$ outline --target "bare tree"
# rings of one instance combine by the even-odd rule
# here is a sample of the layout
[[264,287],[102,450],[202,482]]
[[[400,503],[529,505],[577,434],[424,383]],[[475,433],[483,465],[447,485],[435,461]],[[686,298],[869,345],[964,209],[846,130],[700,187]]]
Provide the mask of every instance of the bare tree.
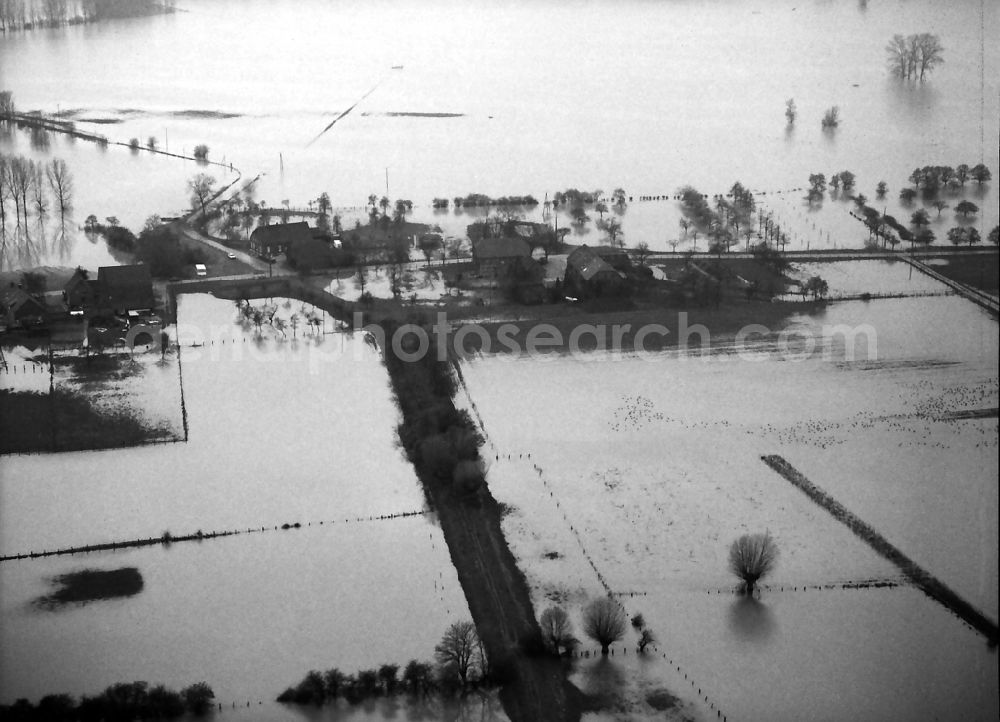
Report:
[[622,234],[621,223],[617,218],[609,217],[603,224],[603,230],[607,233],[610,245],[613,247],[623,247],[623,241],[619,239]]
[[556,606],[545,609],[540,618],[540,625],[544,642],[549,649],[557,655],[570,652],[579,642],[573,635],[572,624],[567,614],[562,608]]
[[890,72],[899,77],[904,78],[908,77],[908,68],[909,56],[907,42],[903,35],[895,34],[886,47],[887,61]]
[[656,644],[658,640],[654,632],[647,628],[643,628],[640,633],[640,637],[638,643],[638,652],[642,655],[645,651],[647,646],[651,644]]
[[203,173],[199,173],[188,181],[188,187],[192,194],[192,202],[201,205],[202,215],[206,213],[207,202],[210,200],[216,182],[215,178]]
[[634,251],[640,265],[645,267],[646,261],[650,254],[649,244],[645,241],[641,241],[636,244]]
[[932,70],[938,65],[944,62],[943,55],[943,47],[941,46],[939,37],[928,33],[922,33],[917,36],[918,57],[917,62],[919,69],[919,79],[923,80],[926,73]]
[[[23,214],[25,222],[27,224],[27,198],[31,183],[31,162],[22,157],[18,157],[9,159],[8,172],[8,180],[10,188],[10,193],[15,202],[16,214],[19,206]],[[18,222],[20,222],[20,214],[18,213]]]
[[758,581],[773,569],[777,561],[778,551],[769,533],[744,535],[731,544],[729,555],[729,566],[731,571],[743,581],[743,591],[748,595],[752,594]]
[[0,155],[0,233],[5,232],[6,216],[6,210],[5,197],[7,196],[9,187],[8,182],[8,170],[9,164],[6,156]]
[[435,647],[435,658],[439,665],[457,674],[461,684],[464,688],[468,683],[470,675],[475,674],[474,661],[479,645],[479,640],[474,624],[469,621],[461,621],[450,624],[441,640]]
[[601,655],[607,655],[611,644],[623,638],[627,624],[626,616],[621,606],[614,600],[609,597],[601,597],[591,602],[584,610],[584,630],[586,635],[601,645]]
[[46,167],[46,174],[61,215],[64,220],[66,211],[72,205],[73,179],[65,161],[55,157]]
[[33,201],[38,218],[42,219],[47,213],[48,208],[45,190],[43,165],[30,160],[30,187]]

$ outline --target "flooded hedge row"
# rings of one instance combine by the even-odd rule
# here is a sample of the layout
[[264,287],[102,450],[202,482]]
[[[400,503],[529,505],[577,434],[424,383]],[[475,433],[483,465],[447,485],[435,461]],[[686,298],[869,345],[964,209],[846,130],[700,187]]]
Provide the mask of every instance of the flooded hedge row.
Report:
[[779,455],[766,455],[761,457],[765,463],[830,513],[879,554],[898,567],[911,582],[929,596],[943,605],[972,627],[985,636],[991,645],[996,645],[998,637],[998,628],[996,623],[988,619],[968,602],[908,557],[872,527],[851,512],[839,502],[813,483]]

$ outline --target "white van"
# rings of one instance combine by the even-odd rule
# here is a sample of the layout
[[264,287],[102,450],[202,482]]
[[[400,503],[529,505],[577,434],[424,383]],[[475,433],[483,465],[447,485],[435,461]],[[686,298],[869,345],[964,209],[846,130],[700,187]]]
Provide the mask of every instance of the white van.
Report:
[[205,264],[196,264],[194,265],[196,276],[202,277],[207,276],[207,269]]

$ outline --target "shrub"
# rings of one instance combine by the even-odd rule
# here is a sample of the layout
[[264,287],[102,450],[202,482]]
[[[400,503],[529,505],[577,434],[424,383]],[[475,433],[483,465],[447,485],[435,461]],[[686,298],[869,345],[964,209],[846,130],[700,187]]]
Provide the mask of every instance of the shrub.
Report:
[[103,234],[109,246],[116,249],[130,252],[135,250],[137,241],[136,236],[127,228],[120,226],[103,226]]
[[214,692],[210,686],[204,682],[199,682],[183,689],[180,694],[188,711],[197,716],[203,715],[207,712],[215,697]]
[[453,474],[453,488],[459,495],[473,495],[481,489],[485,482],[485,468],[482,460],[466,460],[456,462]]

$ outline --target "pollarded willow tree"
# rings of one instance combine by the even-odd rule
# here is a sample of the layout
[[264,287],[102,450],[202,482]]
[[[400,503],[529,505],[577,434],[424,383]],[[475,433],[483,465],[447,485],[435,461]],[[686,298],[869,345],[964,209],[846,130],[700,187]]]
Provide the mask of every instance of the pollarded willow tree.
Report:
[[584,630],[588,637],[600,644],[602,655],[607,655],[611,644],[623,638],[627,622],[626,615],[620,604],[609,597],[601,597],[591,602],[584,610]]
[[752,595],[758,581],[771,572],[776,564],[778,556],[778,549],[769,533],[759,534],[743,535],[734,541],[730,548],[729,557],[729,566],[731,571],[742,580],[742,589],[745,594]]

